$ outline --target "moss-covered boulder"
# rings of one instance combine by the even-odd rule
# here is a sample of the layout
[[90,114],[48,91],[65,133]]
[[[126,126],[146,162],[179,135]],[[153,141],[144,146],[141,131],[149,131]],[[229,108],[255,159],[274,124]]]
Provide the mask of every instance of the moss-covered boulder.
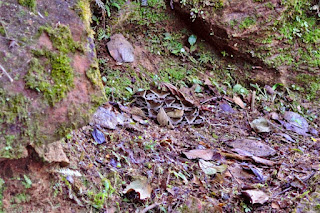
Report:
[[167,0],[168,5],[188,23],[196,34],[200,35],[212,44],[222,55],[235,59],[239,62],[247,62],[253,66],[244,66],[248,74],[238,76],[241,78],[245,77],[245,80],[264,83],[273,83],[300,84],[310,99],[314,98],[319,95],[320,85],[320,48],[320,18],[318,1],[314,0],[288,1],[278,0],[235,0],[231,1],[221,0]]
[[26,154],[25,148],[28,144],[37,145],[53,142],[66,135],[71,129],[79,127],[87,123],[90,116],[97,106],[103,102],[105,98],[98,68],[90,23],[91,18],[89,0],[71,0],[67,1],[61,0],[52,1],[48,0],[9,0],[0,2],[0,11],[1,15],[0,24],[0,133],[0,158],[17,158]]

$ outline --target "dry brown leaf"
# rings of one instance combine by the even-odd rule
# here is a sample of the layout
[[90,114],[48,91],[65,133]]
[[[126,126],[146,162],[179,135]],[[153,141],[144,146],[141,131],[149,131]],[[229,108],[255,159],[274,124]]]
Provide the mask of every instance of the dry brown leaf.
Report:
[[173,128],[173,124],[172,126],[170,119],[169,121],[169,118],[163,108],[161,107],[158,113],[157,118],[158,123],[159,121],[160,126],[166,126],[170,128]]
[[151,197],[152,188],[151,187],[148,183],[147,180],[143,179],[139,179],[132,182],[124,189],[123,193],[127,193],[133,190],[139,194],[140,198],[140,200],[143,200]]
[[143,110],[137,107],[132,107],[130,111],[131,114],[134,115],[139,116],[145,119],[146,119],[146,116]]
[[250,154],[254,156],[263,157],[271,156],[276,154],[277,153],[276,150],[275,150],[268,145],[257,140],[245,139],[241,139],[237,140],[230,142],[227,143],[228,145],[234,147],[232,148],[237,148],[245,151],[248,152],[247,156]]
[[267,194],[260,190],[246,190],[242,192],[244,195],[250,198],[252,204],[259,203],[259,204],[263,204],[269,200],[269,196]]
[[208,161],[207,161],[200,159],[199,161],[199,165],[201,169],[202,169],[205,174],[210,175],[214,175],[218,172],[220,173],[224,172],[227,168],[227,165],[223,164],[218,166]]
[[188,159],[193,159],[200,158],[204,160],[211,160],[214,154],[213,150],[208,149],[202,150],[197,149],[195,150],[191,150],[187,152],[183,152],[183,154],[185,154]]
[[254,156],[251,156],[252,159],[257,163],[258,163],[269,166],[273,166],[277,163],[273,161],[272,161],[262,158]]
[[234,103],[235,103],[243,109],[245,108],[244,102],[243,102],[241,98],[237,96],[233,96],[233,99]]

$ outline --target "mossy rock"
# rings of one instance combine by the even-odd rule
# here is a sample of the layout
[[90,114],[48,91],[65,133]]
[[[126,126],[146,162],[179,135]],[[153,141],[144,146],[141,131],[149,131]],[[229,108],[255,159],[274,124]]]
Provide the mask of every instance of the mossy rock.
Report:
[[2,15],[0,44],[1,50],[0,64],[5,69],[6,73],[1,69],[0,74],[0,134],[5,137],[0,137],[0,158],[18,158],[26,155],[25,148],[28,144],[37,145],[49,143],[56,141],[67,134],[71,129],[78,128],[88,123],[91,114],[95,111],[96,107],[105,101],[105,97],[96,58],[92,33],[89,21],[91,16],[89,5],[89,0],[72,0],[68,1],[60,0],[53,2],[49,0],[25,1],[8,0],[1,5],[0,11]]
[[[273,1],[243,0],[230,1],[222,0],[207,1],[203,0],[184,0],[186,1],[173,0],[173,7],[177,14],[185,20],[192,29],[194,33],[206,39],[222,55],[231,59],[233,63],[250,63],[253,68],[244,70],[250,75],[238,75],[241,81],[252,82],[256,82],[264,84],[282,83],[286,85],[297,84],[304,88],[308,97],[315,98],[319,92],[320,88],[315,86],[319,82],[317,77],[320,73],[320,52],[319,48],[320,36],[319,13],[311,8],[318,2],[312,0],[290,1],[283,1],[279,0]],[[311,81],[303,81],[308,78]],[[171,1],[167,0],[168,5]]]

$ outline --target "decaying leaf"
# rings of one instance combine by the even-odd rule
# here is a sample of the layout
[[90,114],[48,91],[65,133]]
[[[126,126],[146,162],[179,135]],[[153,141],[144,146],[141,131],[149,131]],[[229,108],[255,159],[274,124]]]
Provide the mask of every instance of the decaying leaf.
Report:
[[124,189],[123,193],[127,193],[133,190],[139,194],[141,200],[143,200],[151,197],[152,188],[151,187],[148,183],[146,179],[139,179],[132,182]]
[[96,128],[95,127],[92,133],[92,135],[94,139],[97,143],[97,144],[101,144],[105,142],[106,142],[106,140],[104,134]]
[[243,102],[241,98],[237,96],[233,96],[233,99],[234,103],[235,103],[243,109],[245,108],[244,102]]
[[92,117],[92,119],[90,123],[92,125],[98,126],[111,129],[116,129],[116,127],[118,124],[123,125],[124,121],[125,118],[120,114],[117,114],[114,112],[109,108],[99,107]]
[[284,127],[288,130],[295,132],[300,135],[306,135],[306,132],[308,132],[308,123],[305,118],[304,118],[300,115],[297,113],[289,111],[288,111],[284,113],[284,119],[288,121],[289,122],[284,123]]
[[234,148],[236,148],[241,149],[250,153],[255,156],[261,157],[265,157],[275,155],[276,153],[276,151],[274,149],[267,145],[261,142],[256,140],[246,139],[239,139],[241,140],[236,140],[230,143],[227,144],[231,146]]
[[217,172],[221,173],[225,171],[227,169],[227,165],[222,164],[224,165],[217,166],[210,162],[200,159],[199,161],[199,165],[201,169],[202,169],[205,174],[209,175],[213,175],[217,173]]
[[257,119],[256,119],[251,122],[250,124],[252,128],[256,132],[261,133],[270,132],[271,130],[270,125],[269,127],[269,122],[266,118],[262,117]]
[[209,149],[202,150],[198,149],[194,150],[191,150],[187,152],[183,152],[183,154],[185,154],[188,159],[193,159],[200,158],[204,160],[212,160],[213,154],[214,156],[214,151]]
[[276,162],[262,158],[254,156],[251,156],[252,159],[257,163],[258,163],[269,166],[273,166],[277,163]]
[[264,192],[260,190],[246,190],[242,192],[243,195],[250,199],[250,203],[254,204],[256,203],[263,204],[269,200],[269,196]]
[[146,116],[142,109],[141,109],[137,107],[133,107],[130,109],[130,113],[133,115],[139,116],[145,119],[146,119]]
[[160,126],[166,126],[170,128],[174,128],[173,127],[169,118],[163,108],[161,107],[157,116],[157,121],[159,122]]
[[[255,156],[251,153],[247,151],[243,150],[239,148],[234,148],[236,149],[231,150],[237,152],[238,154],[243,156],[246,157],[250,157],[254,162],[262,164],[269,166],[274,166],[275,164],[275,162],[259,157]],[[247,159],[242,159],[245,160]]]

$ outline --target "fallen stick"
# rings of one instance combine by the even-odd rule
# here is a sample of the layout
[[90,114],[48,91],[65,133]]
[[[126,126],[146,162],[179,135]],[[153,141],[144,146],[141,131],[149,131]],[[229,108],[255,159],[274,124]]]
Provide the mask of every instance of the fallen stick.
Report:
[[142,210],[140,213],[145,213],[154,208],[158,206],[160,203],[155,203],[151,205]]
[[7,72],[1,64],[0,67],[2,71],[3,71],[5,75],[9,78],[10,82],[13,82],[13,80],[9,74]]

